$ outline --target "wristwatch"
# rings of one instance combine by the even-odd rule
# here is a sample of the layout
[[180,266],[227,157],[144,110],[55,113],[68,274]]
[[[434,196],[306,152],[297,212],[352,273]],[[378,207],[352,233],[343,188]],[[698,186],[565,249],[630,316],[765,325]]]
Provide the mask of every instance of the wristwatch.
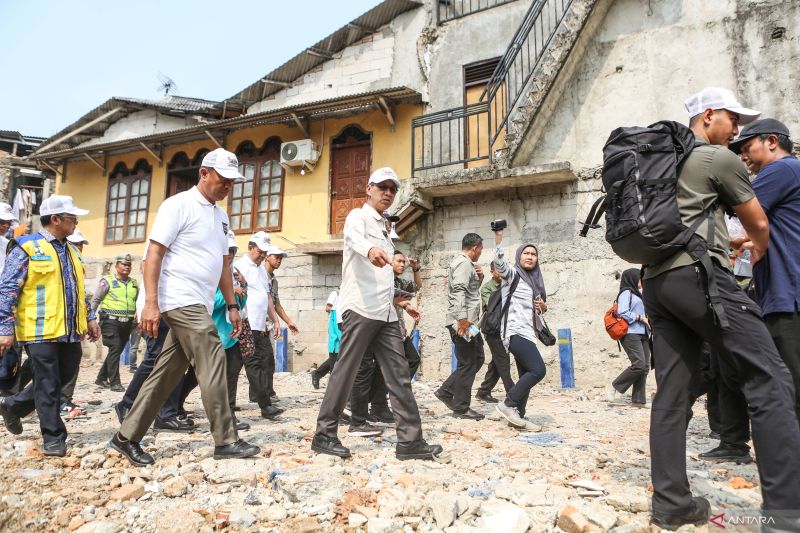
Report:
[[229,311],[233,309],[240,310],[240,305],[235,303],[233,304],[228,304],[227,306],[227,310]]

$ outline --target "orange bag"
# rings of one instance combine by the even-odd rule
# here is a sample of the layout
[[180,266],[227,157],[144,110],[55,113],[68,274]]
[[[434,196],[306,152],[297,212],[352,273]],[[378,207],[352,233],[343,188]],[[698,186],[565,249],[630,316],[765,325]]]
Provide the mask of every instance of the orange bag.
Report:
[[628,327],[628,323],[618,313],[618,303],[615,301],[612,307],[607,310],[604,316],[604,324],[606,331],[611,338],[618,341],[627,335]]

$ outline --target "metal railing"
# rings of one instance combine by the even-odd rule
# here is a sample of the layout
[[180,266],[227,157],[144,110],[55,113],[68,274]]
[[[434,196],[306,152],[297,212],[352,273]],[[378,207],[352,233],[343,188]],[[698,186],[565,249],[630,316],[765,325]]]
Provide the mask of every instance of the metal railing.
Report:
[[412,120],[412,173],[452,165],[470,166],[479,161],[492,162],[495,144],[506,135],[510,117],[519,104],[534,73],[540,64],[551,42],[574,0],[534,0],[484,90],[479,102],[419,116]]
[[437,25],[475,13],[501,5],[516,1],[514,0],[436,0],[435,4]]

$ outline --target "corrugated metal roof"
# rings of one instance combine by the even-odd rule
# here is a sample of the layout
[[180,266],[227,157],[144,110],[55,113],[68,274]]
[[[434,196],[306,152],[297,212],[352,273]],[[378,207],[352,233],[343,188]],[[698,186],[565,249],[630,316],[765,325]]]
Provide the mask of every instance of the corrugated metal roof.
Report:
[[247,107],[282,89],[281,85],[265,83],[260,80],[265,79],[281,83],[291,83],[321,64],[329,60],[333,54],[337,53],[388,23],[400,14],[423,5],[423,3],[415,0],[386,0],[315,44],[301,52],[279,67],[231,97],[227,100],[238,102]]
[[404,87],[394,87],[335,98],[293,105],[257,113],[238,116],[165,132],[107,143],[81,147],[74,147],[31,155],[30,158],[36,160],[63,160],[77,154],[108,152],[128,148],[140,150],[140,143],[156,143],[171,140],[182,142],[195,139],[207,139],[205,131],[231,130],[258,125],[291,122],[293,113],[312,118],[339,113],[377,107],[377,96],[381,96],[393,103],[417,103],[421,101],[421,96],[417,91]]

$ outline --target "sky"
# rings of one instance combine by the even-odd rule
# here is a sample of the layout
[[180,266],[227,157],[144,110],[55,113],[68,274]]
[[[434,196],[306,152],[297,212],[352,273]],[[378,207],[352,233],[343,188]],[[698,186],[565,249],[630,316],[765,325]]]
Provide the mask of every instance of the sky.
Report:
[[0,130],[15,130],[27,135],[50,137],[114,95],[154,99],[161,98],[159,73],[176,82],[178,95],[217,100],[227,98],[259,79],[294,56],[378,4],[381,0],[229,0],[213,2],[206,0],[139,0],[133,1],[93,0],[0,0]]

